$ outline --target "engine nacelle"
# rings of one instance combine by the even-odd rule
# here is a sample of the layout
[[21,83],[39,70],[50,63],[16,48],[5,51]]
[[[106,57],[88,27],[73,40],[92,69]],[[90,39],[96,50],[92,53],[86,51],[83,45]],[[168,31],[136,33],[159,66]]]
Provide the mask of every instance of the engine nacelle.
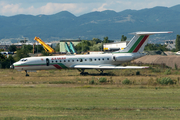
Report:
[[112,60],[113,58],[113,61],[125,62],[130,61],[136,59],[145,55],[146,54],[136,53],[131,54],[125,53],[127,54],[119,54],[115,55],[117,54],[113,55]]
[[130,61],[133,59],[133,56],[113,56],[113,61],[117,61],[121,62]]

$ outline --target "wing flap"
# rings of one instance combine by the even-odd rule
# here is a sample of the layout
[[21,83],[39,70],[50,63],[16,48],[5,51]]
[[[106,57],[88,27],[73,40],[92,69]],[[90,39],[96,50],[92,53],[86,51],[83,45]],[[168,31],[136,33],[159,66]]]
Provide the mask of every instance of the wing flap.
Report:
[[106,65],[108,66],[104,65],[76,65],[72,68],[83,69],[139,69],[150,68],[147,66],[112,66],[114,65],[110,66]]

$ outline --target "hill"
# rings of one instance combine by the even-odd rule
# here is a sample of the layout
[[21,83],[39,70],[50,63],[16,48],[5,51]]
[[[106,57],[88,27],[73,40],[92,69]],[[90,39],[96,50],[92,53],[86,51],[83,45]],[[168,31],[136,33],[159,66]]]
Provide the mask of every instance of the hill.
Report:
[[82,15],[78,17],[67,11],[63,11],[53,15],[39,15],[35,16],[29,15],[17,15],[8,17],[4,16],[0,16],[0,39],[3,39],[3,42],[6,39],[11,40],[15,42],[20,39],[22,39],[22,36],[28,38],[32,41],[35,36],[39,37],[45,41],[51,41],[63,39],[79,39],[77,38],[86,39],[91,39],[95,37],[102,39],[107,36],[111,39],[116,40],[120,40],[122,35],[128,36],[129,40],[132,36],[127,33],[139,31],[174,31],[174,34],[164,35],[156,35],[151,37],[151,42],[155,43],[159,43],[164,42],[163,40],[171,39],[175,39],[177,34],[179,34],[180,22],[180,4],[169,8],[165,7],[156,7],[148,9],[136,10],[126,10],[121,12],[117,12],[109,10],[104,11],[100,12],[93,12]]

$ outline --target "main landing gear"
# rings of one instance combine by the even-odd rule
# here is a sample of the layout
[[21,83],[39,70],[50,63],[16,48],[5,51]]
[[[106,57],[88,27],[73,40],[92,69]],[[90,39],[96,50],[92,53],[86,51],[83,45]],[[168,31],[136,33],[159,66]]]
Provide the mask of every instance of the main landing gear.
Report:
[[99,73],[100,71],[100,75],[104,75],[103,70],[101,69],[96,69]]
[[25,70],[26,74],[26,76],[29,76],[29,73],[28,75],[27,70]]
[[85,69],[78,69],[79,72],[81,72],[80,75],[87,75],[88,73],[89,72],[85,72],[84,73]]
[[[81,72],[80,75],[88,75],[90,73],[86,72],[85,71],[84,73],[85,69],[78,69],[79,72]],[[96,69],[99,73],[100,71],[100,75],[106,75],[104,74],[102,69]]]

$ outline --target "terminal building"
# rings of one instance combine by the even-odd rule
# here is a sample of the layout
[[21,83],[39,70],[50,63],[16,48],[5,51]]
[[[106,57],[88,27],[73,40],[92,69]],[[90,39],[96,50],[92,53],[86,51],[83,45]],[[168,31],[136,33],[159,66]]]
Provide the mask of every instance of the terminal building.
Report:
[[67,53],[76,54],[76,51],[74,47],[75,46],[83,40],[60,40],[60,43],[59,48],[60,46],[60,51],[58,52],[63,53]]

